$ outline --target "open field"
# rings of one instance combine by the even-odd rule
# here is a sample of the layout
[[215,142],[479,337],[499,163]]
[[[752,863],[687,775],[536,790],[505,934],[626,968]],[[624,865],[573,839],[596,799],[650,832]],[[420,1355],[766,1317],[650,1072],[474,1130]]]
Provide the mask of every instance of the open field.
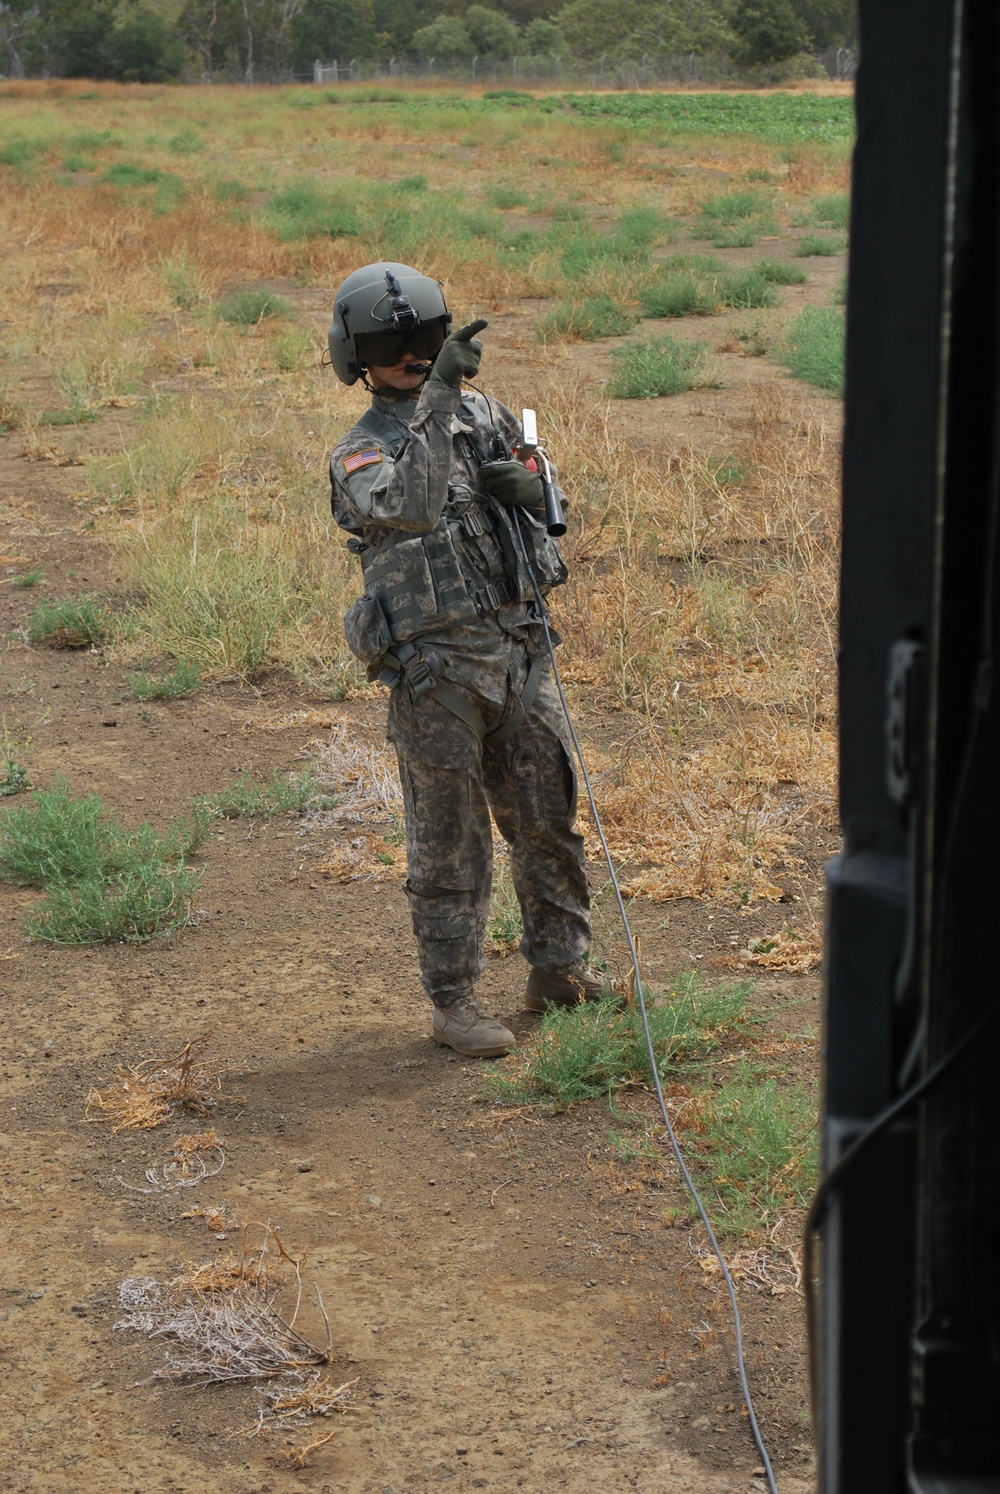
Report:
[[[666,1058],[668,1094],[728,1246],[741,1263],[752,1381],[783,1491],[812,1488],[796,1247],[812,1160],[820,866],[835,844],[835,614],[840,361],[851,101],[843,95],[472,95],[425,90],[188,90],[66,84],[1,86],[0,538],[5,634],[0,804],[18,812],[65,779],[69,796],[97,794],[122,828],[105,859],[151,850],[128,836],[148,818],[165,858],[127,943],[74,945],[75,893],[51,912],[52,882],[0,881],[0,979],[7,1030],[2,1073],[9,1104],[5,1274],[21,1462],[0,1487],[55,1490],[498,1488],[754,1489],[756,1456],[739,1409],[723,1303],[636,1077],[607,1100],[563,1102],[532,1063],[568,1042],[516,1015],[522,974],[500,903],[485,996],[515,1026],[524,1047],[489,1073],[430,1048],[401,887],[398,802],[383,742],[384,702],[348,656],[339,621],[359,582],[327,515],[325,454],[366,403],[319,366],[333,287],[355,265],[385,255],[438,273],[458,321],[489,316],[482,384],[513,407],[534,405],[573,506],[565,550],[574,579],[553,604],[567,680],[614,854],[631,892],[649,983],[680,1011],[691,970],[698,994],[755,984]],[[123,1278],[174,1279],[239,1247],[229,1219],[270,1221],[322,1291],[334,1342],[331,1385],[354,1379],[354,1412],[226,1442],[258,1415],[250,1389],[132,1385],[162,1364],[163,1344],[114,1327]],[[207,1028],[235,1099],[143,1132],[83,1120],[88,1092],[142,1059],[170,1057]],[[198,1181],[171,1147],[215,1126],[224,1172]],[[622,953],[595,858],[600,955],[619,969]],[[297,1468],[296,1448],[336,1431]],[[310,1297],[309,1338],[326,1335]],[[226,1201],[227,1216],[181,1218]]]

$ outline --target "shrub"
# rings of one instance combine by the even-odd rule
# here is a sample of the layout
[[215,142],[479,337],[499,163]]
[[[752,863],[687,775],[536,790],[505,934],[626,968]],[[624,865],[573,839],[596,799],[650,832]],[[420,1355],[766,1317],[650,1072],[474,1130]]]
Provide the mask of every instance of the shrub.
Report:
[[800,1087],[779,1084],[759,1066],[745,1062],[713,1093],[696,1099],[689,1152],[708,1191],[714,1192],[716,1207],[710,1210],[727,1234],[749,1236],[782,1210],[805,1207],[815,1185],[817,1166],[817,1106],[814,1098]]
[[281,297],[268,292],[247,289],[233,293],[220,301],[218,311],[221,319],[231,324],[246,327],[256,325],[266,318],[285,316],[291,309]]
[[194,694],[201,684],[201,671],[196,665],[182,662],[170,674],[156,678],[152,677],[144,670],[128,676],[134,698],[143,701],[154,699],[173,699],[184,698]]
[[683,343],[665,334],[659,337],[631,343],[614,353],[614,372],[607,386],[608,395],[615,398],[650,398],[681,393],[696,387],[703,387],[710,382],[706,374],[707,349],[704,343]]
[[795,252],[799,257],[830,257],[842,252],[847,242],[841,238],[832,238],[813,235],[803,238]]
[[62,779],[49,791],[37,791],[31,805],[6,811],[0,818],[0,876],[23,885],[43,888],[47,895],[39,909],[24,922],[30,936],[45,942],[73,945],[101,942],[145,942],[184,924],[201,874],[187,867],[184,859],[204,835],[204,821],[196,818],[193,827],[177,822],[166,835],[159,835],[147,821],[135,831],[123,830],[96,795],[73,797]]
[[[547,1103],[559,1108],[578,1101],[609,1096],[616,1088],[648,1078],[649,1062],[639,1012],[625,1007],[615,998],[547,1012],[540,1021],[537,1040],[514,1074],[493,1070],[487,1077],[488,1092],[495,1098],[515,1103]],[[649,1025],[660,1078],[669,1073],[697,1071],[717,1045],[724,1031],[743,1026],[750,1020],[745,1008],[750,989],[747,983],[705,989],[695,975],[683,977],[663,1000],[646,993]]]
[[359,233],[359,224],[352,206],[340,202],[310,182],[301,181],[292,184],[272,196],[261,216],[263,224],[280,239],[284,241],[306,238],[351,236]]
[[98,603],[86,598],[77,598],[56,603],[48,601],[40,602],[28,621],[27,630],[30,642],[62,649],[81,649],[94,647],[104,641],[109,631],[107,615]]
[[720,299],[716,292],[714,280],[707,280],[689,270],[683,270],[660,281],[644,285],[638,293],[644,316],[658,318],[709,315],[719,310]]
[[718,287],[719,298],[725,306],[741,309],[751,309],[771,307],[778,301],[771,282],[754,267],[725,277],[720,280]]
[[632,310],[607,296],[598,296],[578,302],[566,301],[558,303],[551,313],[538,324],[538,336],[541,341],[572,340],[593,341],[626,333],[636,324],[637,316]]
[[838,307],[806,307],[788,329],[781,355],[782,360],[794,376],[831,393],[842,394],[844,375],[844,314]]
[[786,261],[759,260],[751,268],[772,284],[789,285],[805,283],[808,277],[803,269]]
[[241,772],[235,784],[217,796],[200,798],[196,803],[197,808],[214,818],[231,819],[256,816],[268,818],[294,810],[301,811],[316,787],[311,772],[283,777],[276,768],[269,783],[263,786],[258,785],[248,771]]
[[42,568],[36,567],[11,578],[11,585],[20,590],[30,589],[40,584],[42,577]]
[[835,194],[814,198],[812,208],[812,218],[814,222],[843,230],[848,229],[850,212],[850,200],[848,194]]

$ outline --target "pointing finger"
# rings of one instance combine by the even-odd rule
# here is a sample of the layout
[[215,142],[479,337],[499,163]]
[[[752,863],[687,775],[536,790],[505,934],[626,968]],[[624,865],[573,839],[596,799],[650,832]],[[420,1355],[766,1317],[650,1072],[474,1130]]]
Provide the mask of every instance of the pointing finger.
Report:
[[487,320],[483,319],[476,319],[452,334],[456,340],[467,342],[476,337],[478,333],[485,329],[489,324]]

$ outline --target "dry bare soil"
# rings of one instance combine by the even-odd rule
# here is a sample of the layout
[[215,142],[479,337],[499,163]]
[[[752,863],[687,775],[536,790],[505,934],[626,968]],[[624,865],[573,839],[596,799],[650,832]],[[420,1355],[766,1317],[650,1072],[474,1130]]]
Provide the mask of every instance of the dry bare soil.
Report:
[[[21,920],[40,894],[0,883],[0,991],[3,1015],[3,1246],[0,1282],[7,1448],[0,1488],[59,1494],[221,1490],[233,1494],[310,1490],[386,1494],[419,1489],[719,1491],[763,1489],[760,1466],[739,1401],[729,1314],[698,1229],[685,1215],[672,1173],[621,1161],[608,1147],[608,1109],[598,1102],[557,1114],[485,1104],[480,1067],[432,1045],[399,879],[341,882],[316,870],[351,830],[288,817],[220,822],[199,858],[206,870],[194,919],[182,932],[150,944],[64,950],[26,941]],[[14,640],[2,655],[4,699],[31,730],[30,776],[40,786],[65,773],[76,792],[97,792],[130,824],[183,814],[195,793],[219,793],[243,767],[259,778],[322,756],[324,739],[341,724],[382,740],[383,701],[323,703],[278,673],[251,686],[221,681],[180,702],[137,702],[123,667],[86,652],[59,652],[17,641],[36,596],[5,587],[0,625]],[[353,1380],[353,1411],[288,1438],[233,1436],[256,1420],[256,1393],[243,1387],[183,1387],[155,1379],[165,1344],[120,1328],[119,1283],[133,1277],[170,1278],[240,1248],[240,1233],[185,1214],[225,1203],[230,1219],[270,1222],[321,1293],[332,1326],[334,1382]],[[0,439],[0,491],[17,497],[2,516],[0,551],[9,574],[40,565],[49,595],[115,594],[124,584],[117,556],[88,525],[78,469],[27,457],[15,431]],[[783,1494],[813,1489],[802,1299],[780,1261],[800,1222],[786,1219],[771,1253],[771,1286],[746,1276],[739,1286],[752,1390]],[[690,443],[723,451],[742,438],[760,387],[788,425],[839,421],[836,403],[786,379],[773,365],[720,350],[724,388],[620,405],[629,433],[663,454]],[[124,1066],[172,1054],[203,1032],[232,1073],[214,1116],[114,1135],[110,1123],[85,1119],[87,1096]],[[732,965],[733,953],[783,922],[771,904],[638,900],[634,909],[651,981],[692,966]],[[776,1042],[798,1039],[811,1066],[818,996],[816,975],[762,974],[753,996]],[[222,1173],[192,1188],[151,1191],[145,1172],[168,1164],[176,1137],[214,1124],[226,1157]],[[519,1009],[525,968],[517,955],[491,959],[483,997],[527,1041],[534,1021]],[[487,382],[517,365],[535,307],[523,306],[497,331]],[[812,832],[799,847],[804,863],[785,887],[788,899],[814,900],[830,838]],[[609,344],[549,350],[573,377],[596,383],[609,373]],[[830,300],[842,263],[812,261],[808,285],[784,290],[785,308]],[[324,293],[288,282],[279,288],[319,330],[327,312]],[[614,722],[580,699],[590,738],[614,743]],[[653,1127],[649,1096],[632,1091],[616,1103]],[[295,1449],[335,1428],[337,1436],[296,1464]],[[323,1337],[313,1297],[302,1310],[309,1335]],[[720,317],[710,331],[724,350],[729,319]]]

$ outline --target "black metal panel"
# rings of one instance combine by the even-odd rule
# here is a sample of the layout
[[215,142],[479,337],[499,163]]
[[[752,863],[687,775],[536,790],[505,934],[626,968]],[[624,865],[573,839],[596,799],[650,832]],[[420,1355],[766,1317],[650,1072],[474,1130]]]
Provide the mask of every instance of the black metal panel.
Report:
[[[1000,136],[1000,6],[989,0],[861,0],[862,68],[859,77],[848,331],[841,660],[843,857],[831,867],[825,1027],[824,1155],[828,1167],[874,1115],[947,1055],[1000,996],[1000,874],[994,869],[1000,843]],[[823,1494],[985,1494],[1000,1482],[1000,1105],[998,1021],[933,1090],[911,1124],[888,1134],[842,1182],[823,1246],[820,1463]]]

